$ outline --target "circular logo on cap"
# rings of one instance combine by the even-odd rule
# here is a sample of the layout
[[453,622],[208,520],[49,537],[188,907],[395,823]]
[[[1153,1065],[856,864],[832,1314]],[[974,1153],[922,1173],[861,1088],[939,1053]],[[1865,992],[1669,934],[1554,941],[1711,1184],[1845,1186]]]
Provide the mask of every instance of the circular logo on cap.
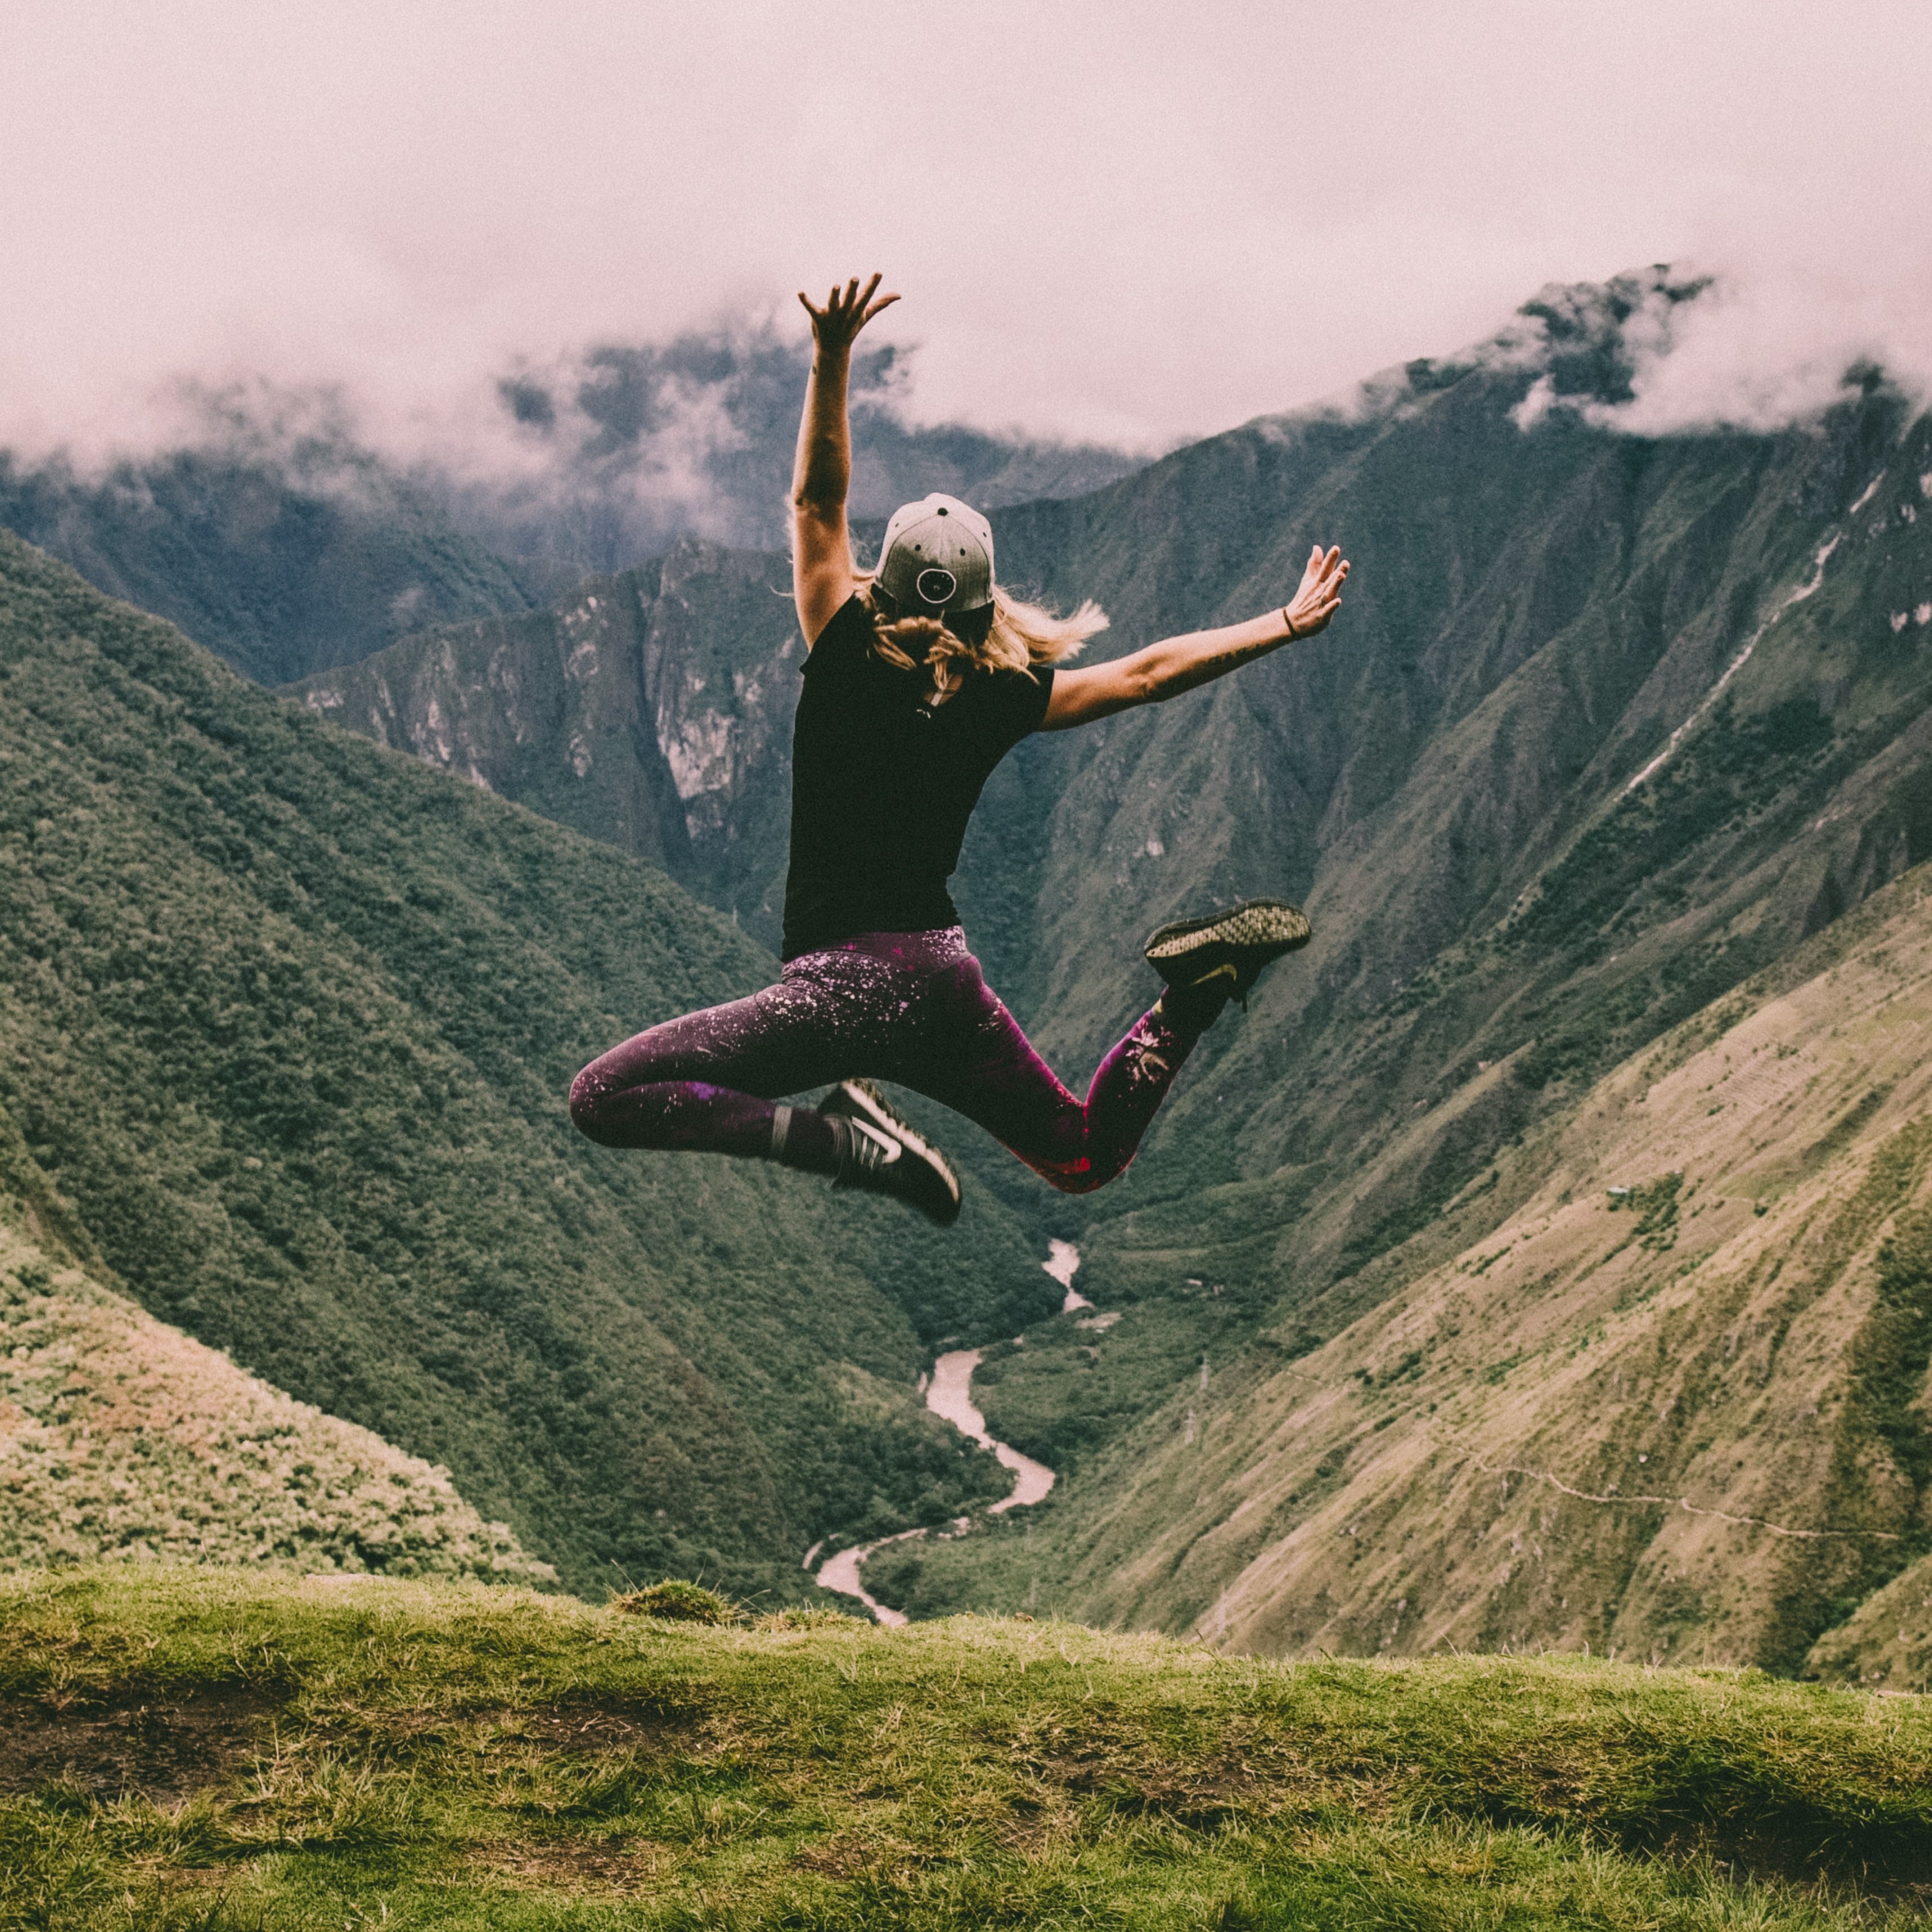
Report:
[[957,591],[957,580],[952,573],[940,568],[929,568],[920,572],[915,580],[915,588],[922,601],[933,606],[942,605]]

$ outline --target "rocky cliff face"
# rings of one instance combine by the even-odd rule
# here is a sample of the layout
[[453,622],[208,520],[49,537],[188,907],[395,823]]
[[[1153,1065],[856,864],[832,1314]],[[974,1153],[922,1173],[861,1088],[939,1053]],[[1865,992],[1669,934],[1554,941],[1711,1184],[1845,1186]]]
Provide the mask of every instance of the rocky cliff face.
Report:
[[689,541],[646,568],[586,580],[546,611],[448,627],[414,638],[361,663],[306,680],[289,694],[324,716],[660,866],[775,948],[778,932],[789,802],[789,734],[802,653],[784,560]]

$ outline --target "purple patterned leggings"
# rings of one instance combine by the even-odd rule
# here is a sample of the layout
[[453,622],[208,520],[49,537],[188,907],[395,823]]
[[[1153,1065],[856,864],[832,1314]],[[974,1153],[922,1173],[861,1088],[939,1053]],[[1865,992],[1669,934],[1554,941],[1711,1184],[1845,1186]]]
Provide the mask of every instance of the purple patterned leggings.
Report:
[[607,1146],[769,1155],[776,1100],[849,1077],[872,1076],[909,1087],[968,1116],[1060,1191],[1081,1194],[1100,1187],[1124,1172],[1181,1064],[1219,1006],[1183,1022],[1156,1006],[1102,1059],[1083,1105],[1054,1075],[990,987],[958,928],[862,935],[788,963],[778,983],[736,1000],[675,1018],[634,1036],[584,1068],[572,1086],[570,1112],[580,1130]]

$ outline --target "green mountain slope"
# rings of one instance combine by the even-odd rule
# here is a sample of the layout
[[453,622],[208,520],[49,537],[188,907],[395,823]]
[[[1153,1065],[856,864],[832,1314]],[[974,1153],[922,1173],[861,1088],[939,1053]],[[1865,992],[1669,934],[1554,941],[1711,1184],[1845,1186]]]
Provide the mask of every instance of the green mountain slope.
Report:
[[1807,1661],[1807,1674],[1834,1684],[1877,1686],[1890,1690],[1926,1694],[1932,1690],[1932,1557],[1924,1557],[1866,1600],[1847,1622],[1819,1639]]
[[[1409,1244],[1418,1272],[1318,1348],[1281,1330],[1184,1378],[1112,1448],[1085,1462],[1024,1543],[1010,1534],[933,1546],[869,1582],[935,1607],[995,1576],[1007,1602],[1030,1591],[1088,1619],[1196,1630],[1233,1649],[1364,1654],[1555,1647],[1664,1660],[1802,1669],[1815,1642],[1896,1576],[1867,1622],[1923,1647],[1922,1616],[1898,1599],[1924,1591],[1922,1557],[1932,1544],[1932,868],[1922,868],[1582,1094],[1501,1154],[1488,1181]],[[1090,1341],[1062,1320],[1028,1334],[1029,1360]],[[1812,1666],[1842,1672],[1870,1634],[1855,1630],[1820,1644]],[[1158,1310],[1129,1304],[1097,1351],[1121,1349]],[[1390,1149],[1390,1166],[1413,1162],[1440,1128],[1418,1119]]]
[[0,1569],[38,1568],[96,1561],[236,1564],[309,1573],[541,1579],[552,1573],[523,1552],[505,1526],[486,1524],[455,1492],[446,1472],[399,1453],[370,1432],[296,1402],[141,1310],[104,1281],[104,1268],[4,1116],[0,1116]]
[[802,1588],[797,1558],[820,1535],[942,1518],[968,1495],[1003,1493],[1007,1478],[919,1408],[913,1384],[928,1338],[1026,1318],[1054,1294],[1008,1215],[980,1192],[951,1238],[797,1176],[710,1160],[628,1157],[589,1146],[570,1128],[562,1100],[572,1071],[627,1029],[758,984],[770,961],[654,871],[452,779],[345,735],[244,683],[163,623],[110,602],[14,538],[0,541],[0,1100],[142,1305],[296,1396],[453,1471],[460,1489],[581,1589],[613,1574],[703,1567],[764,1588]]

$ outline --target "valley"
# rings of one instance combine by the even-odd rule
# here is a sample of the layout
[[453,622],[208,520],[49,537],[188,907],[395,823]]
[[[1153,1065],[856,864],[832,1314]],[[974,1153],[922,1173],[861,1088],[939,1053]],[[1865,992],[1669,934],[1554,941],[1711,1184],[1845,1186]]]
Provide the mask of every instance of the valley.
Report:
[[[1629,394],[1632,336],[1696,291],[1661,269],[1538,296],[1491,341],[1390,370],[1335,407],[1257,420],[1072,496],[994,508],[1003,576],[1061,603],[1100,598],[1108,653],[1280,603],[1313,541],[1342,540],[1355,572],[1335,630],[1173,704],[1022,744],[988,784],[955,887],[976,952],[1042,1050],[1073,1084],[1158,989],[1136,949],[1159,920],[1258,893],[1306,904],[1316,937],[1208,1035],[1128,1175],[1093,1198],[1053,1197],[970,1127],[908,1101],[966,1175],[970,1211],[950,1240],[729,1163],[617,1162],[572,1144],[554,1102],[574,1064],[644,1019],[740,991],[770,970],[783,874],[798,639],[782,554],[688,536],[650,560],[508,597],[253,690],[13,548],[14,848],[22,855],[0,1098],[142,1305],[297,1394],[436,1462],[577,1590],[664,1569],[802,1600],[800,1552],[828,1542],[880,1603],[906,1616],[1049,1610],[1274,1655],[1556,1647],[1922,1685],[1932,1478],[1920,1290],[1926,862],[1932,852],[1932,422],[1875,375],[1817,419],[1774,432],[1625,435],[1604,416]],[[1040,1501],[995,1515],[1010,1480],[987,1450],[922,1406],[919,1377],[966,1355],[985,1436],[1054,1474]],[[274,1037],[248,1038],[248,988],[273,993]],[[1080,1306],[1039,1262],[1078,1249]]]

